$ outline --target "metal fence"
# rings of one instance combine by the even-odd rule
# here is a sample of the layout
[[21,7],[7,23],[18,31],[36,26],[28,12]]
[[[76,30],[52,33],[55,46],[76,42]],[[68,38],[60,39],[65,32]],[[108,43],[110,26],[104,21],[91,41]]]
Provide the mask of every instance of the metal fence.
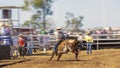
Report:
[[96,47],[96,49],[100,49],[100,45],[105,46],[106,45],[110,46],[108,45],[116,45],[120,44],[120,34],[94,34],[92,35],[94,39],[94,44]]
[[[94,34],[92,35],[94,39],[94,41],[93,45],[96,49],[100,49],[101,44],[103,46],[109,45],[107,46],[112,45],[116,45],[120,44],[120,34]],[[55,35],[49,35],[51,36],[45,35],[29,35],[32,40],[30,41],[32,44],[33,45],[32,48],[39,48],[39,44],[41,47],[42,43],[41,45],[43,39],[43,41],[45,40],[41,37],[48,37],[49,38],[49,42],[47,42],[49,48],[50,48],[54,47],[55,41],[56,43],[54,36]],[[83,41],[85,40],[83,39],[82,39]],[[83,45],[85,45],[84,42]],[[36,39],[37,39],[37,40],[36,41]]]

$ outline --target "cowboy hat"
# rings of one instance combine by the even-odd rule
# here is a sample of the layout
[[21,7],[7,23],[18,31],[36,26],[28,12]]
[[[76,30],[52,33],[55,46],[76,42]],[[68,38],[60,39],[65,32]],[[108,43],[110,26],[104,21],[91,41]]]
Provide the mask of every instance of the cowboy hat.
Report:
[[19,37],[23,37],[23,34],[19,34]]
[[57,27],[56,30],[61,30],[62,28],[61,27]]

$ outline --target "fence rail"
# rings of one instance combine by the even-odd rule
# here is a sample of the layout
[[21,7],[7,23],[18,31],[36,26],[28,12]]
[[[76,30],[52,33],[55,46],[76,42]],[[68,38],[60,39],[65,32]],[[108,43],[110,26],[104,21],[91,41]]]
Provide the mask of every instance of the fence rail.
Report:
[[[101,44],[102,46],[109,45],[114,45],[118,44],[116,45],[120,44],[120,34],[94,34],[92,35],[94,39],[94,47],[95,45],[96,49],[100,49]],[[49,42],[50,45],[49,46],[50,48],[54,47],[55,40],[53,39],[51,39],[49,40],[50,44]],[[34,44],[39,43],[40,46],[40,39],[36,41],[32,40],[30,41]],[[41,35],[30,35],[32,38],[33,40],[33,37],[39,38]],[[45,34],[44,36],[46,36]],[[48,37],[48,36],[47,35],[47,37]],[[49,37],[50,39],[50,36]],[[53,35],[53,37],[54,37],[54,36]],[[84,44],[83,43],[83,45],[84,45]],[[34,49],[34,46],[33,47]],[[36,47],[35,46],[35,48],[36,48]]]
[[94,45],[96,45],[96,48],[99,49],[100,49],[100,45],[113,45],[120,44],[120,34],[94,34],[92,35],[94,39]]

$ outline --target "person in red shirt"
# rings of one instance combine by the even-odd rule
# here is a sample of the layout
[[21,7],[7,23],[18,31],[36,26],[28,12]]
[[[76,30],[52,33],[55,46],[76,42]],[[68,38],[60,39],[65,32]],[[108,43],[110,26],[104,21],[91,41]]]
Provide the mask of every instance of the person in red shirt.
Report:
[[19,51],[20,57],[24,57],[25,53],[25,46],[24,48],[25,44],[24,46],[25,42],[23,38],[23,35],[21,34],[19,34],[18,44],[19,46]]

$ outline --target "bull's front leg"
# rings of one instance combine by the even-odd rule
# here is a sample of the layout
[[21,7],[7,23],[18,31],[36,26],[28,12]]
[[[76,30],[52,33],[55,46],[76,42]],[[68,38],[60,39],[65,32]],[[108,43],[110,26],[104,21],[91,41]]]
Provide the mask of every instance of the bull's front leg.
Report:
[[53,51],[51,56],[49,60],[47,61],[51,61],[53,58],[55,54],[55,52]]
[[61,53],[59,54],[58,55],[57,61],[59,61],[60,57],[61,59],[62,53]]

